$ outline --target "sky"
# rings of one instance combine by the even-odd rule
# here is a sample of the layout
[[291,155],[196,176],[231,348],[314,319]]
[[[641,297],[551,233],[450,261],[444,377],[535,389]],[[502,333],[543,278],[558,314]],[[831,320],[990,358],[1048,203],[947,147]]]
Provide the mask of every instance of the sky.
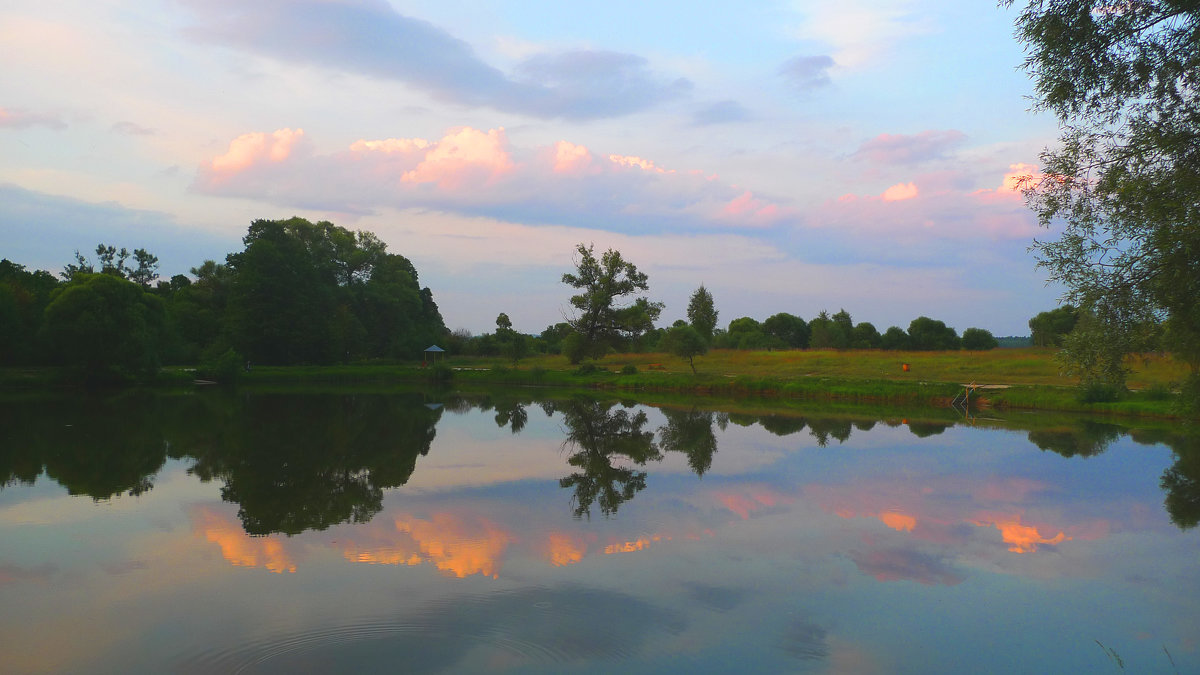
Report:
[[723,326],[737,317],[845,311],[884,330],[922,315],[1003,335],[1026,335],[1030,316],[1055,307],[1063,289],[1047,283],[1028,246],[1057,233],[1040,227],[1015,186],[1017,177],[1037,174],[1039,152],[1056,142],[1059,127],[1051,114],[1030,112],[1032,89],[1012,27],[1016,11],[987,0],[805,0],[748,2],[459,0],[7,0],[0,12],[0,257],[54,272],[100,243],[152,251],[165,278],[238,250],[251,221],[299,216],[375,233],[395,252],[412,260],[451,329],[494,331],[496,314],[506,312],[517,330],[534,334],[571,314],[562,274],[573,270],[578,244],[617,250],[650,278],[649,298],[665,303],[663,325],[685,316],[689,296],[701,283],[712,292]]

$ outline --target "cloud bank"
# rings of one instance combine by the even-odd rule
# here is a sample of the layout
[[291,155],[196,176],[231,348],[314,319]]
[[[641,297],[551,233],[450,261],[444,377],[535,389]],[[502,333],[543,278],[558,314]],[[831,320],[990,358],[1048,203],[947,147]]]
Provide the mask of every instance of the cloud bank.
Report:
[[529,224],[570,225],[642,233],[687,227],[718,228],[765,227],[796,220],[795,210],[772,199],[725,183],[698,170],[678,170],[657,165],[653,160],[635,156],[598,153],[584,146],[565,141],[542,147],[513,148],[503,127],[487,131],[463,126],[448,131],[441,139],[404,138],[360,139],[341,151],[317,155],[302,128],[242,134],[230,143],[227,151],[202,164],[192,185],[195,191],[215,196],[261,198],[282,205],[341,213],[368,214],[379,208],[420,208]]
[[474,107],[479,106],[541,118],[584,120],[628,115],[689,93],[693,84],[685,78],[663,76],[651,70],[645,57],[611,51],[580,49],[532,55],[516,65],[512,73],[507,74],[483,61],[470,45],[433,24],[399,14],[382,0],[260,0],[248,3],[237,0],[184,0],[199,21],[187,31],[193,38],[287,62],[334,69],[399,82],[421,91],[442,102]]

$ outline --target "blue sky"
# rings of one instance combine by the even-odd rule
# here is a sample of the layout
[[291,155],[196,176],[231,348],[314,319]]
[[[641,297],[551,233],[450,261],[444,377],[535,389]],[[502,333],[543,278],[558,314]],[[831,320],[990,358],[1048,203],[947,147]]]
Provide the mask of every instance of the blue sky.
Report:
[[1039,152],[1058,136],[1053,117],[1029,113],[1031,84],[1019,67],[1023,52],[1012,36],[1013,13],[988,2],[865,0],[736,3],[316,0],[61,0],[14,0],[0,12],[0,257],[54,271],[100,242],[155,252],[167,277],[234,251],[251,220],[298,215],[377,233],[396,252],[412,258],[450,327],[485,332],[503,310],[520,330],[534,332],[563,319],[570,291],[559,282],[580,242],[618,249],[650,277],[652,298],[666,302],[665,323],[683,316],[689,293],[702,283],[714,293],[722,324],[738,317],[845,310],[882,330],[927,314],[961,330],[977,325],[999,335],[1026,334],[1028,317],[1055,306],[1058,295],[1027,250],[1034,237],[1047,237],[1012,186],[1015,177],[1036,172]]

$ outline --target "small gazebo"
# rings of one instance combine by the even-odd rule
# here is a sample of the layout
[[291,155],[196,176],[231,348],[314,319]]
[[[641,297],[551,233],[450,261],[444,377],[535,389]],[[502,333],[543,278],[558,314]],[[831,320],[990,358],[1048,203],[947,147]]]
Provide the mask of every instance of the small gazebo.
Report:
[[444,358],[445,350],[435,344],[426,348],[423,353],[423,367],[436,359]]

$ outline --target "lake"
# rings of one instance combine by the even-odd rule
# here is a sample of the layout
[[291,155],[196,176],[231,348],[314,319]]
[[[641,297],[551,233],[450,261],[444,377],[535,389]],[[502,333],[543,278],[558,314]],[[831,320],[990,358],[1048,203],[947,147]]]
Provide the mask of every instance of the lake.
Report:
[[288,394],[208,389],[191,393],[8,397],[0,408],[0,671],[20,673],[281,673],[316,672],[493,673],[935,673],[1200,672],[1200,441],[1180,424],[1137,429],[1110,420],[991,412],[745,412],[635,403],[535,391]]

